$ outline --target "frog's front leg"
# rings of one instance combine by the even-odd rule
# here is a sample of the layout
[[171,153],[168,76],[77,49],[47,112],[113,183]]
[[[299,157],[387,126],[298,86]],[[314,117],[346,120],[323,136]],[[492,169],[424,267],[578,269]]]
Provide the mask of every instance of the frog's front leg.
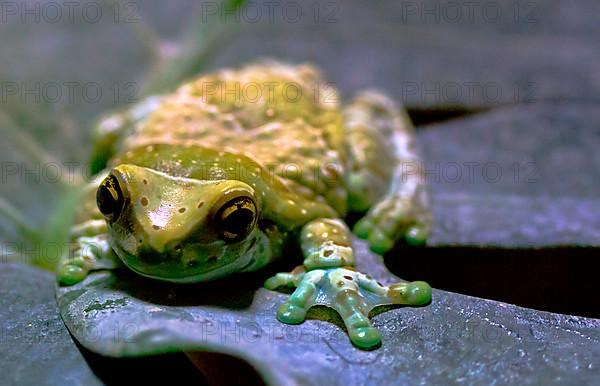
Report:
[[74,243],[70,245],[69,253],[63,254],[61,259],[57,268],[57,280],[60,285],[73,285],[85,279],[91,271],[103,269],[115,269],[122,265],[120,261],[113,251],[108,241],[110,237],[105,233],[89,236],[81,236],[74,239]]
[[301,231],[301,247],[305,257],[303,266],[298,267],[290,273],[280,273],[266,281],[265,288],[274,289],[283,286],[295,286],[296,289],[289,299],[279,307],[277,317],[282,323],[295,324],[304,321],[308,310],[314,305],[320,304],[333,308],[339,313],[344,322],[351,340],[358,348],[369,349],[378,346],[381,341],[380,334],[371,324],[368,317],[369,312],[378,305],[395,304],[423,305],[431,300],[431,289],[426,283],[420,282],[394,284],[388,287],[379,284],[367,275],[354,271],[354,258],[349,229],[341,220],[329,219],[319,219],[306,224]]

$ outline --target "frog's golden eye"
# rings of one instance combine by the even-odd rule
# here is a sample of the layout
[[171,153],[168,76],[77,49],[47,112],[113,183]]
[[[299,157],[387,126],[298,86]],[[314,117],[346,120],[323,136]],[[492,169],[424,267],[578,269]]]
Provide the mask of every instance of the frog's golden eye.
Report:
[[96,198],[98,207],[101,213],[109,220],[117,220],[121,213],[125,203],[125,199],[118,181],[113,175],[108,175],[98,188]]
[[215,217],[215,223],[221,237],[227,241],[238,241],[246,238],[255,226],[257,218],[257,211],[255,202],[250,197],[242,196],[233,199],[225,203],[218,211]]

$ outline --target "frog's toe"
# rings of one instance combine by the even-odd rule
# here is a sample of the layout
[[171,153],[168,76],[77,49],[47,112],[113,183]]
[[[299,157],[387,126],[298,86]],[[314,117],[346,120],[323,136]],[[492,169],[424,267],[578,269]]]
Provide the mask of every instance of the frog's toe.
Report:
[[61,267],[60,267],[57,273],[57,280],[59,284],[66,286],[74,285],[82,281],[87,275],[87,270],[79,266],[67,264]]
[[357,237],[367,240],[370,250],[379,254],[383,254],[390,250],[394,245],[394,240],[388,236],[368,218],[363,218],[356,223],[353,230]]
[[317,295],[317,285],[323,276],[323,271],[317,270],[306,273],[299,270],[297,273],[279,273],[265,282],[265,287],[269,289],[274,289],[283,286],[295,285],[297,287],[287,302],[283,303],[277,310],[277,318],[280,322],[288,324],[298,324],[305,320],[307,310],[312,306]]
[[381,336],[378,330],[370,326],[360,327],[353,329],[349,331],[349,337],[353,344],[362,349],[367,350],[376,348],[381,345]]
[[396,304],[404,304],[418,306],[424,305],[430,302],[432,298],[432,289],[428,283],[421,281],[417,281],[409,283],[397,283],[389,286],[388,296],[391,301]]
[[350,339],[354,345],[362,349],[371,349],[381,345],[381,337],[379,333],[371,324],[367,315],[368,311],[370,307],[366,300],[360,292],[350,289],[346,289],[341,291],[337,294],[335,302],[332,306],[336,309],[342,318],[347,329]]
[[370,233],[368,237],[368,242],[370,250],[375,253],[382,255],[392,249],[395,244],[393,239],[389,237],[383,232],[378,229]]
[[373,228],[373,224],[369,219],[365,218],[363,218],[356,223],[353,228],[353,232],[357,235],[356,236],[362,239],[368,239],[369,235],[371,232]]
[[409,284],[407,292],[408,292],[408,300],[410,305],[414,305],[418,306],[426,304],[430,302],[432,298],[432,290],[429,284],[423,281],[416,281]]
[[291,273],[277,273],[276,275],[267,279],[264,283],[264,287],[270,290],[274,290],[280,287],[289,286],[294,284],[295,279],[295,275]]
[[281,322],[287,324],[298,324],[304,321],[306,316],[307,311],[305,308],[290,302],[285,302],[279,307],[277,311],[277,319]]
[[426,244],[427,236],[427,231],[424,226],[417,225],[413,225],[408,228],[404,236],[407,243],[412,246],[421,246]]

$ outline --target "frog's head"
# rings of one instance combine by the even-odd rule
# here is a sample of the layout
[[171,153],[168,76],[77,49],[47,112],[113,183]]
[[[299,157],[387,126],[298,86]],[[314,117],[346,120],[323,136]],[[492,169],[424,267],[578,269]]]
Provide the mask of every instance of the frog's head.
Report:
[[125,265],[142,275],[158,279],[180,282],[197,282],[212,279],[242,270],[250,264],[256,254],[254,249],[258,237],[263,234],[256,227],[259,212],[259,208],[254,191],[248,184],[235,180],[214,180],[206,181],[172,176],[150,169],[133,165],[125,164],[113,168],[99,186],[97,193],[97,206],[106,219],[114,250]]

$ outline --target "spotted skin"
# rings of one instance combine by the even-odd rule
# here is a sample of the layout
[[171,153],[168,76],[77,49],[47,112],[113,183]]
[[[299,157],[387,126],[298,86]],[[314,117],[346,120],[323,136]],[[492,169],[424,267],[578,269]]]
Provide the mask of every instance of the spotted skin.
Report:
[[280,273],[265,282],[266,289],[292,285],[297,289],[279,309],[276,317],[284,323],[302,323],[309,308],[317,304],[327,305],[341,314],[352,342],[359,348],[371,349],[382,343],[378,331],[369,323],[368,314],[373,307],[385,304],[423,305],[430,301],[432,291],[426,283],[418,282],[382,286],[367,275],[356,271],[350,231],[342,220],[349,211],[369,211],[354,231],[367,240],[371,249],[383,254],[402,239],[412,244],[423,243],[431,225],[427,197],[423,184],[410,121],[388,98],[376,92],[363,92],[344,108],[331,95],[319,71],[309,65],[291,65],[269,60],[234,69],[227,69],[195,78],[168,95],[151,97],[134,108],[107,117],[97,126],[98,138],[92,160],[93,169],[99,173],[97,181],[91,184],[72,230],[73,250],[60,261],[57,278],[62,285],[71,285],[83,280],[90,271],[126,267],[146,277],[175,282],[199,282],[260,268],[281,257],[286,244],[298,242],[305,258],[302,265],[288,273]]

